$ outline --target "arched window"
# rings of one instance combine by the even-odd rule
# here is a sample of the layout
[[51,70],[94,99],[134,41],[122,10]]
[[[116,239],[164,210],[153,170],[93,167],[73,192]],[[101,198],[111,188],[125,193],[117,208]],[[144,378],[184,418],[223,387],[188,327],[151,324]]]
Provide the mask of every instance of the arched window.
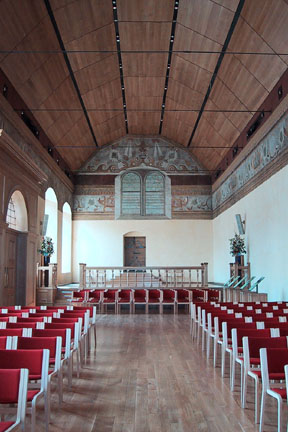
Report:
[[48,188],[45,194],[45,215],[47,215],[48,219],[46,234],[47,237],[51,237],[54,244],[54,253],[52,256],[51,262],[57,262],[57,245],[58,223],[58,203],[56,195],[52,188]]
[[164,176],[159,172],[151,172],[146,175],[145,182],[145,215],[165,215],[165,191]]
[[124,215],[141,215],[141,177],[137,173],[133,172],[129,172],[122,177],[122,188],[121,213]]
[[[116,194],[115,213],[116,217],[131,218],[155,218],[171,217],[171,188],[170,179],[159,171],[146,169],[141,169],[130,171],[125,173],[115,181]],[[120,204],[117,203],[117,198],[118,194],[117,189],[121,183]]]
[[67,202],[63,205],[62,228],[62,273],[67,273],[71,272],[71,259],[72,237],[72,215],[70,206]]
[[9,227],[18,231],[28,231],[28,221],[27,210],[24,198],[20,191],[15,191],[12,195],[9,201],[7,210],[6,221]]

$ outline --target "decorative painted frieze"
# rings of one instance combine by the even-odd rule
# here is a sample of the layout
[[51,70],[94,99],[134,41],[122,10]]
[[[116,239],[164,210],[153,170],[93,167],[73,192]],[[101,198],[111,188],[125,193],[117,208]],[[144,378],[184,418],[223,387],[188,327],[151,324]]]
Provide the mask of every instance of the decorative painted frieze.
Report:
[[[224,182],[214,192],[212,196],[212,201],[213,211],[216,211],[234,196],[236,202],[240,197],[240,192],[245,189],[246,186],[262,172],[267,172],[268,166],[270,166],[279,159],[288,147],[288,113],[286,113],[270,132],[259,143],[246,158]],[[272,175],[273,171],[269,174]]]
[[99,149],[95,153],[83,166],[78,172],[82,174],[97,173],[119,173],[130,168],[139,168],[144,167],[156,168],[167,173],[184,173],[199,174],[203,169],[197,161],[192,156],[189,150],[176,146],[168,141],[161,138],[150,138],[146,137],[142,138],[137,137],[133,138],[124,138],[118,141],[113,144]]
[[172,197],[172,212],[188,212],[186,213],[193,212],[204,212],[202,211],[211,212],[212,210],[212,201],[210,195],[198,195],[200,196],[195,195],[191,196],[185,195],[177,195]]

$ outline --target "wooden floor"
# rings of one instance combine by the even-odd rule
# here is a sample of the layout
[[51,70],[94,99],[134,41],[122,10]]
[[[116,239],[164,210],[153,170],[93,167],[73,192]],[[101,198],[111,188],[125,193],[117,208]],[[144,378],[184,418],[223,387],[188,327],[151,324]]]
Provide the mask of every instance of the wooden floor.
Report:
[[[225,432],[238,431],[253,432],[258,430],[253,423],[253,410],[242,410],[239,405],[239,390],[233,396],[228,387],[228,380],[221,380],[219,368],[215,370],[202,354],[196,344],[192,343],[189,332],[189,314],[171,315],[145,314],[123,315],[98,315],[97,320],[97,351],[93,346],[88,361],[79,379],[73,379],[73,392],[65,391],[63,407],[59,410],[55,390],[52,396],[52,406],[50,431],[83,432],[188,432],[197,431]],[[37,431],[44,431],[40,408],[37,424]],[[264,430],[272,431],[276,430],[275,426]]]

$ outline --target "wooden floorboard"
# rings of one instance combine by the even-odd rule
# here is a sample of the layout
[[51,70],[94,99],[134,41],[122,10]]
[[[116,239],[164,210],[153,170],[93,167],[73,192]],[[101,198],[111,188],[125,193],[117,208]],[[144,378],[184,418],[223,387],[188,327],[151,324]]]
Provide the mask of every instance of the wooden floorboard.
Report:
[[[225,432],[238,431],[253,432],[258,430],[253,423],[253,413],[251,409],[241,410],[239,403],[239,385],[234,395],[230,392],[227,379],[221,379],[219,368],[214,369],[211,360],[207,362],[199,347],[191,339],[189,331],[189,315],[155,314],[147,315],[143,314],[123,315],[98,315],[97,320],[97,348],[95,352],[93,345],[87,362],[78,379],[73,376],[73,391],[69,392],[65,383],[64,402],[61,410],[58,406],[57,394],[53,391],[50,432],[185,432]],[[37,422],[37,431],[45,431],[39,408]],[[271,431],[276,430],[275,425],[265,430]]]

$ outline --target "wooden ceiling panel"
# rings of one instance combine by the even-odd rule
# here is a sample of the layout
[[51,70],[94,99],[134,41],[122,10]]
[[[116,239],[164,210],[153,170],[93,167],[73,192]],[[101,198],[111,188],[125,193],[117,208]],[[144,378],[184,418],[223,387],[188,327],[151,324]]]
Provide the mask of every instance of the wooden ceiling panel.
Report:
[[[274,55],[235,55],[239,62],[239,66],[245,68],[264,86],[267,91],[271,91],[281,75],[283,74],[287,67],[286,63],[279,57]],[[234,34],[232,37],[229,47],[229,51],[242,52],[246,52],[273,53],[273,51],[270,47],[248,24],[244,19],[240,19],[238,23]]]
[[[254,0],[251,2],[245,2],[245,4],[242,13],[248,23],[273,50],[276,53],[287,53],[288,39],[288,34],[287,30],[288,26],[288,4],[283,0]],[[283,58],[287,64],[288,62],[288,56],[284,56]]]
[[[119,77],[96,88],[82,95],[83,100],[87,108],[102,108],[100,107],[107,108],[122,108],[123,106],[122,96],[120,82],[120,77]],[[115,101],[117,101],[117,106],[114,105]]]
[[79,52],[68,53],[68,55],[73,71],[77,71],[104,59],[111,56],[111,51],[110,53],[84,52],[87,51],[109,51],[117,49],[116,45],[115,30],[114,25],[112,22],[111,24],[85,35],[78,39],[65,44],[65,49],[73,51],[81,51]]
[[[41,22],[46,14],[46,9],[43,2],[39,2],[38,0],[2,0],[0,3],[0,26],[1,30],[0,47],[1,50],[10,50],[15,49],[22,39],[30,33],[35,26]],[[8,54],[0,54],[0,59],[5,57]]]
[[110,132],[108,134],[101,136],[101,144],[102,146],[108,144],[109,144],[126,135],[126,132],[125,127],[121,127],[118,129],[110,130]]
[[184,85],[203,94],[203,98],[204,98],[211,79],[212,74],[208,72],[189,62],[185,61],[181,56],[175,55],[172,59],[171,69],[170,76],[173,80],[179,82]]
[[124,126],[124,120],[125,122],[123,107],[121,111],[94,111],[89,112],[89,116],[93,128],[107,122],[116,117],[118,119],[122,118],[119,116],[123,115],[123,128]]
[[167,97],[173,100],[177,103],[180,103],[192,109],[198,110],[200,109],[205,95],[182,84],[172,79],[169,80],[169,84],[167,93]]
[[83,149],[75,148],[76,149],[71,148],[65,149],[65,147],[64,147],[57,149],[60,154],[71,169],[72,171],[80,168],[93,153],[94,153],[95,149],[90,148],[92,149],[82,148]]
[[169,49],[169,45],[171,32],[171,23],[156,22],[119,22],[119,31],[121,47],[121,50],[167,50]]
[[232,21],[233,20],[234,12],[216,3],[209,0],[182,0],[179,2],[178,23],[179,23],[201,35],[205,36],[206,38],[223,45]]
[[257,109],[261,104],[268,94],[267,90],[265,88],[240,62],[237,57],[230,55],[232,56],[226,56],[222,64],[218,74],[219,77],[236,97],[243,102],[243,103],[248,109],[253,110]]
[[193,128],[193,126],[190,127],[187,123],[182,122],[179,120],[175,123],[175,118],[173,114],[168,112],[165,114],[163,122],[162,135],[175,142],[181,144],[185,145],[188,141],[191,135]]
[[154,135],[159,133],[160,117],[160,112],[155,113],[155,112],[142,112],[137,113],[133,112],[129,112],[127,113],[129,129],[129,133],[133,134],[144,135]]
[[81,94],[84,94],[106,83],[115,79],[119,78],[119,86],[120,82],[119,65],[117,55],[113,54],[98,62],[83,69],[79,71],[75,72],[75,77],[77,81]]
[[131,110],[142,110],[140,109],[147,110],[161,110],[162,98],[161,96],[157,96],[153,97],[150,96],[146,97],[143,96],[139,97],[131,95],[127,95],[126,99],[126,103],[128,111]]
[[[228,113],[218,112],[209,112],[205,111],[203,115],[211,125],[217,131],[224,137],[227,142],[231,144],[235,141],[239,134],[239,131],[231,121]],[[218,110],[217,106],[211,101],[208,101],[205,110]]]
[[[76,111],[78,112],[73,112],[53,113],[53,122],[48,123],[49,119],[46,113],[37,113],[37,120],[39,121],[46,122],[46,126],[45,130],[47,134],[53,143],[58,143],[61,139],[73,126],[77,122],[84,117],[82,111]],[[41,118],[46,114],[46,119]],[[88,131],[88,125],[84,133]],[[74,140],[70,144],[74,144]],[[54,116],[58,116],[55,118]]]
[[193,148],[192,147],[191,152],[197,159],[201,161],[202,165],[204,165],[205,169],[207,170],[207,174],[212,174],[215,170],[217,166],[221,161],[225,155],[227,151],[226,148],[222,151],[215,149],[203,149]]
[[124,129],[125,129],[125,124],[124,113],[122,112],[120,113],[114,113],[114,116],[99,124],[97,124],[97,120],[94,120],[95,116],[93,113],[90,117],[91,119],[91,123],[93,124],[93,128],[97,137],[99,137],[99,145],[103,145],[103,142],[102,137],[106,135],[108,135],[115,130]]
[[136,53],[132,55],[123,53],[122,58],[124,81],[126,76],[132,77],[147,76],[145,77],[161,76],[165,76],[167,68],[168,54],[148,53]]
[[177,23],[176,27],[174,47],[173,48],[175,52],[180,50],[217,52],[217,54],[195,53],[188,54],[182,53],[177,53],[178,56],[182,57],[185,61],[195,65],[209,72],[213,73],[219,56],[219,51],[221,53],[222,45],[198,33],[193,31],[189,28]]
[[172,21],[173,15],[174,5],[174,1],[172,0],[117,0],[118,12],[118,20],[123,21]]
[[[165,106],[164,121],[167,113],[171,114],[176,117],[175,118],[174,124],[181,120],[182,123],[186,123],[189,127],[194,126],[195,123],[198,115],[198,112],[193,111],[189,111],[189,107],[179,103],[175,103],[175,101],[170,99],[171,98],[167,97]],[[183,141],[183,145],[187,144]],[[169,111],[172,110],[174,111]]]
[[67,3],[62,7],[56,9],[58,0],[52,0],[51,5],[54,10],[55,18],[60,29],[62,38],[65,45],[66,44],[74,40],[79,39],[84,35],[95,31],[96,29],[105,27],[113,22],[113,16],[112,1],[94,0],[87,0],[75,1]]
[[135,96],[140,98],[142,97],[163,97],[164,88],[165,82],[165,77],[125,77],[124,83],[125,85],[125,92],[127,96]]

